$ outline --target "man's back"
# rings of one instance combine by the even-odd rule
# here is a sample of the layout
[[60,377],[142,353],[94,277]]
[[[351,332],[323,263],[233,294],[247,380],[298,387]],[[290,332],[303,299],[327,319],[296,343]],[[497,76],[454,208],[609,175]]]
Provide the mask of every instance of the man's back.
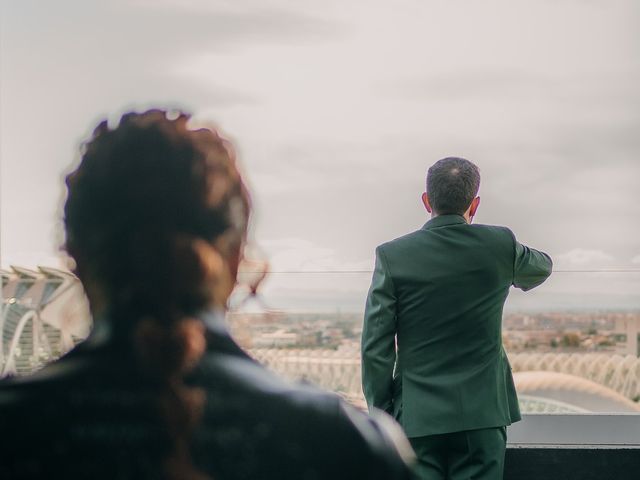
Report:
[[511,285],[527,290],[541,284],[551,273],[552,262],[548,255],[521,245],[508,228],[471,224],[479,205],[480,172],[477,166],[463,158],[447,157],[429,167],[422,202],[432,217],[422,229],[382,245],[376,251],[376,265],[367,300],[362,339],[362,366],[363,388],[368,405],[392,413],[401,423],[417,455],[420,479],[497,479],[502,477],[507,425],[520,419],[517,397],[510,368],[501,340],[502,310]]
[[377,250],[387,277],[392,285],[396,308],[398,357],[395,375],[401,387],[402,415],[400,419],[408,436],[420,436],[509,424],[520,418],[517,402],[507,360],[502,349],[501,332],[502,309],[511,284],[527,289],[540,283],[549,275],[550,261],[546,255],[519,246],[509,229],[482,225],[469,225],[460,215],[443,215],[430,220],[422,229],[383,245]]

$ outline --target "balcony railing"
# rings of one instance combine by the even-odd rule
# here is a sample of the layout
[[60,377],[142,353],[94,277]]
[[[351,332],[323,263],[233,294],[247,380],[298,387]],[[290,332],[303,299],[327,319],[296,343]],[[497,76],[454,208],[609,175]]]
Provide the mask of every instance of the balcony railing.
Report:
[[[632,411],[640,399],[640,360],[638,356],[638,333],[640,329],[640,304],[633,310],[634,295],[612,295],[605,303],[601,298],[599,307],[575,306],[573,297],[576,277],[580,279],[581,292],[603,291],[621,282],[628,290],[640,281],[640,270],[556,271],[545,288],[529,292],[532,299],[538,302],[537,309],[527,308],[531,299],[515,292],[504,316],[504,340],[523,400],[522,409],[527,412],[589,412],[588,408],[567,402],[565,396],[547,397],[540,394],[555,388],[576,389],[577,395],[602,397],[599,409],[606,408],[607,398],[612,411]],[[333,271],[272,271],[259,300],[246,302],[241,291],[232,300],[232,312],[228,317],[231,330],[239,343],[261,362],[287,377],[314,383],[323,388],[337,392],[357,405],[364,406],[360,385],[359,340],[363,318],[354,305],[364,302],[371,274],[368,270]],[[78,280],[67,272],[44,268],[33,270],[15,268],[3,273],[3,307],[0,319],[0,374],[27,374],[61,355],[87,336],[91,324],[87,304]],[[537,389],[531,388],[531,374],[518,383],[518,375],[527,372],[549,372],[546,376],[536,376]],[[617,308],[616,300],[628,308]],[[234,311],[234,302],[243,307]],[[540,384],[541,378],[546,379],[547,386]],[[557,299],[565,294],[564,304]]]

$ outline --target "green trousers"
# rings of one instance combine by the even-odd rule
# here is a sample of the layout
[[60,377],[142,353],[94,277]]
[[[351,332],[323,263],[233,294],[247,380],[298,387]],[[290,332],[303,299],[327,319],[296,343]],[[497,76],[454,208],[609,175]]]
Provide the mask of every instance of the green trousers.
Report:
[[417,457],[416,471],[420,480],[501,480],[503,476],[504,459],[506,446],[506,426],[486,429],[473,430],[411,438],[409,439]]

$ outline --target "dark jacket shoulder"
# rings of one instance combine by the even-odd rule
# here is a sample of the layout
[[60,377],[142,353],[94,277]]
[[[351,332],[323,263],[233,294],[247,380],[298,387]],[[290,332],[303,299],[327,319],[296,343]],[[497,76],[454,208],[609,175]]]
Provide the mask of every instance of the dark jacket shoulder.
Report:
[[[399,454],[393,434],[380,423],[359,412],[335,395],[282,379],[249,357],[222,328],[207,330],[208,348],[199,365],[185,380],[190,385],[201,388],[206,396],[204,412],[194,434],[191,448],[193,461],[201,469],[218,479],[377,478],[410,479],[410,470]],[[159,461],[167,447],[167,431],[154,406],[154,391],[136,371],[132,356],[108,343],[96,345],[89,341],[32,377],[0,382],[0,429],[15,432],[0,445],[6,454],[0,462],[0,478],[38,478],[53,468],[71,478],[157,478]]]
[[[275,374],[243,353],[229,352],[223,354],[213,351],[207,354],[194,378],[194,382],[216,392],[208,395],[209,401],[202,427],[203,432],[210,430],[227,459],[237,457],[227,465],[231,469],[239,462],[247,468],[254,466],[255,472],[270,473],[264,478],[296,478],[305,470],[314,478],[410,478],[410,471],[402,458],[403,450],[410,451],[402,434],[384,420],[376,420],[351,406],[335,394],[323,391],[313,386],[289,381]],[[229,429],[236,432],[230,436],[223,433]],[[242,452],[254,452],[243,456]]]

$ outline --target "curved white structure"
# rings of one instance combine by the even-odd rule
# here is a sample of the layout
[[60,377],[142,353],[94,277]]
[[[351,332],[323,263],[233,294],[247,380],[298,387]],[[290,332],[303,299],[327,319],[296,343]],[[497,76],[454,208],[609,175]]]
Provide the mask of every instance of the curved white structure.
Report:
[[2,312],[0,316],[0,376],[12,374],[26,374],[35,370],[66,352],[88,335],[91,325],[91,319],[86,298],[79,281],[70,272],[44,267],[34,270],[16,267],[0,271],[2,278]]
[[[603,354],[556,354],[523,353],[509,355],[516,379],[521,378],[520,383],[516,380],[523,412],[528,413],[613,411],[640,412],[637,399],[640,395],[640,359],[635,357]],[[291,379],[308,381],[325,389],[335,391],[357,404],[363,405],[359,352],[354,348],[341,350],[259,348],[249,350],[252,356],[275,371]],[[574,399],[580,397],[591,398],[590,403]],[[534,379],[539,389],[531,388]]]
[[527,405],[523,405],[525,411],[532,413],[568,412],[613,413],[640,413],[640,404],[632,401],[615,391],[603,385],[581,377],[562,373],[543,371],[529,371],[514,373],[514,379],[521,403],[537,401],[535,409],[527,408]]
[[562,373],[584,378],[607,387],[627,398],[636,401],[640,398],[640,358],[630,355],[623,356],[614,354],[594,353],[574,353],[570,354],[538,353],[520,353],[508,355],[514,372],[541,371]]

